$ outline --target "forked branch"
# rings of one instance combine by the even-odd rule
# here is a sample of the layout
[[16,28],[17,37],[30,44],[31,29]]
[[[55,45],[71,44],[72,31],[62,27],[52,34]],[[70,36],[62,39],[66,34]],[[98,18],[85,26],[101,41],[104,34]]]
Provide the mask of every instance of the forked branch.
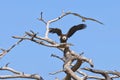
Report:
[[49,25],[52,23],[57,21],[68,15],[73,15],[78,17],[82,19],[83,23],[84,22],[87,20],[89,20],[94,21],[98,23],[103,24],[103,23],[95,19],[82,16],[80,14],[76,13],[74,13],[69,11],[67,12],[62,12],[62,14],[58,17],[51,20],[45,21],[43,18],[43,12],[41,12],[41,17],[37,19],[39,20],[46,24],[46,29],[45,38],[48,38],[49,29]]
[[[20,40],[11,46],[9,46],[11,47],[6,50],[5,49],[1,49],[2,51],[0,54],[0,59],[4,56],[9,52],[21,42],[24,40],[22,39],[20,39]],[[25,37],[27,35],[22,36]]]
[[[120,72],[116,71],[111,71],[99,70],[86,67],[81,69],[85,70],[98,74],[100,74],[104,77],[94,76],[88,76],[88,78],[98,79],[107,80],[113,80],[115,78],[119,78],[120,76]],[[110,75],[111,74],[113,75]]]
[[23,72],[16,71],[15,69],[8,67],[8,64],[0,68],[0,70],[8,71],[14,74],[12,75],[13,74],[9,75],[0,75],[0,79],[4,79],[17,78],[26,78],[31,79],[42,80],[44,79],[40,76],[36,74],[26,74]]

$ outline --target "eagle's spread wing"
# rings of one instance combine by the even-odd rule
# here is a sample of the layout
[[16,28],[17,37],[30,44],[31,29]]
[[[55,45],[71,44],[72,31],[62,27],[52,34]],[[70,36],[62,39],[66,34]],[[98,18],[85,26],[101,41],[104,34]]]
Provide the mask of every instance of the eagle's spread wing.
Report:
[[55,33],[59,36],[61,36],[62,32],[59,28],[49,28],[49,32],[51,33]]
[[71,28],[70,29],[67,34],[67,36],[68,38],[72,36],[76,31],[86,28],[86,25],[84,24],[78,24],[80,25],[76,25]]

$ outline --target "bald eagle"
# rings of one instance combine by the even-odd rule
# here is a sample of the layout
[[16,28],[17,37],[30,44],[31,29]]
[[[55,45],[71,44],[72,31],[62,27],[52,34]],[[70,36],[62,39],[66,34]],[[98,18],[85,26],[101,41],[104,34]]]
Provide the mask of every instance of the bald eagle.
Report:
[[62,33],[61,29],[57,28],[49,28],[49,32],[52,33],[56,33],[60,38],[60,42],[62,43],[66,43],[69,37],[70,38],[76,31],[86,28],[86,25],[84,24],[78,24],[80,25],[76,25],[70,28],[68,32],[65,34]]

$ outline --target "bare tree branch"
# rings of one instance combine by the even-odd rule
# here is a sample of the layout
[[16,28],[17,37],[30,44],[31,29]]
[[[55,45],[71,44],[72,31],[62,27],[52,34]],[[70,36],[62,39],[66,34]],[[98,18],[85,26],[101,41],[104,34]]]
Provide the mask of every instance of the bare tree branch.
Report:
[[64,70],[61,70],[51,73],[48,74],[53,75],[60,73],[60,72],[64,72]]
[[51,54],[51,57],[55,57],[63,61],[64,63],[65,61],[64,57],[62,58],[54,54]]
[[[64,65],[65,73],[69,74],[70,76],[71,77],[76,80],[83,80],[83,79],[74,73],[74,70],[73,72],[69,66],[71,65],[72,61],[73,63],[74,58],[69,58],[69,62],[68,60]],[[69,76],[68,78],[63,79],[65,80],[68,80]]]
[[[48,46],[48,47],[56,47],[56,48],[62,48],[65,47],[65,46],[68,47],[68,46],[72,46],[72,44],[69,43],[60,43],[59,45],[58,43],[50,44],[49,43],[53,43],[49,41],[49,38],[46,39],[45,37],[44,40],[37,40],[32,37],[32,38],[29,38],[29,37],[19,37],[19,36],[13,36],[13,38],[16,38],[16,39],[24,39],[24,40],[29,40],[42,45],[41,45]],[[47,42],[47,43],[46,42]],[[48,43],[49,42],[49,43]]]
[[76,16],[83,19],[81,20],[84,22],[87,20],[89,20],[97,22],[101,24],[103,24],[103,23],[97,20],[92,18],[88,18],[80,15],[81,14],[70,12],[62,12],[62,14],[58,17],[51,20],[48,20],[47,22],[42,18],[43,16],[42,17],[43,12],[41,12],[41,18],[40,16],[39,20],[46,24],[46,29],[45,38],[48,38],[49,28],[49,26],[50,24],[59,20],[66,16],[71,14],[72,15]]
[[[95,73],[100,74],[105,77],[103,78],[106,80],[113,80],[113,78],[119,78],[120,78],[119,76],[120,74],[120,72],[113,71],[109,71],[101,70],[93,69],[86,67],[87,68],[82,68],[82,69]],[[88,78],[99,78],[100,80],[100,77],[94,77],[96,76],[92,77],[94,76]],[[111,74],[115,76],[111,76],[108,74]],[[103,79],[102,77],[101,79]]]
[[46,24],[48,23],[43,19],[43,12],[41,12],[41,17],[37,19],[39,20]]
[[76,58],[85,62],[89,63],[91,67],[94,67],[94,65],[92,61],[92,59],[89,59],[81,55],[76,54],[74,51],[71,51],[71,54],[75,56]]
[[12,68],[8,67],[8,64],[7,66],[1,67],[0,70],[4,70],[9,71],[14,74],[12,75],[0,75],[0,79],[4,79],[17,78],[26,78],[39,80],[43,80],[44,79],[40,76],[36,74],[26,74],[22,72],[17,71]]
[[94,21],[103,25],[103,23],[95,19],[82,16],[80,14],[71,12],[66,12],[66,15],[71,14],[78,17],[82,18],[82,20],[84,23],[87,19],[88,20]]
[[[14,44],[9,48],[7,50],[3,49],[1,49],[2,51],[0,54],[0,59],[4,56],[9,52],[16,46],[21,42],[24,40],[22,39],[19,40],[19,41]],[[26,36],[25,34],[24,37]]]

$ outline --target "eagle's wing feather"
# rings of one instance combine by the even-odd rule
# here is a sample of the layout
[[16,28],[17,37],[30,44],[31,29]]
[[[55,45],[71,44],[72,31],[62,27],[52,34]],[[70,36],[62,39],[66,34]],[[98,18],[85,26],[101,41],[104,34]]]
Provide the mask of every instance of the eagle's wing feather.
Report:
[[59,37],[62,33],[62,31],[58,28],[49,28],[49,32],[52,33],[56,33]]
[[78,24],[80,25],[76,25],[70,28],[67,34],[67,36],[68,38],[72,36],[76,31],[86,28],[86,25],[84,24]]

